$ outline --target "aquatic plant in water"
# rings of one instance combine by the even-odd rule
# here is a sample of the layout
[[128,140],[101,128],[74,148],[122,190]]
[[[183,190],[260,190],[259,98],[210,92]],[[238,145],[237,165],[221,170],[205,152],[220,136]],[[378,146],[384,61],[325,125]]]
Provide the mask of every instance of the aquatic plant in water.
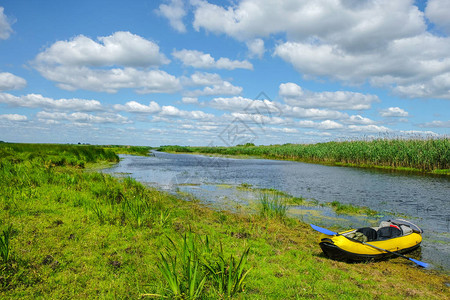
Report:
[[287,210],[287,206],[285,203],[283,198],[277,193],[269,192],[270,193],[262,192],[259,196],[259,211],[261,216],[268,218],[285,218]]

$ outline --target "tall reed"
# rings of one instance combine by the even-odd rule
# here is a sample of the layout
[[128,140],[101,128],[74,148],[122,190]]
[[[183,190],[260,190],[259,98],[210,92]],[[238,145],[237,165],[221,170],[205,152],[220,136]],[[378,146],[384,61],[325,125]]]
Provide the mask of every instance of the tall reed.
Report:
[[365,166],[377,166],[395,168],[410,168],[425,171],[442,170],[446,170],[450,169],[450,140],[447,136],[442,138],[413,138],[409,139],[399,138],[382,138],[364,141],[354,141],[334,142],[311,144],[289,144],[264,146],[244,145],[240,145],[232,147],[192,147],[164,146],[159,149],[163,151],[207,153],[215,153],[227,155],[249,155],[270,158],[283,159],[336,164],[351,164]]

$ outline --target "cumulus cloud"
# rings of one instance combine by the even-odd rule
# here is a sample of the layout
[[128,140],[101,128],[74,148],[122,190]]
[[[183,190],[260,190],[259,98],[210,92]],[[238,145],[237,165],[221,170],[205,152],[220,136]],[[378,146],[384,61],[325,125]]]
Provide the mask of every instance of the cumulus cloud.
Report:
[[448,121],[434,121],[420,124],[417,126],[424,128],[450,128],[450,120]]
[[351,132],[366,133],[382,133],[389,132],[392,130],[384,126],[372,125],[349,125],[348,128]]
[[281,116],[304,119],[338,119],[347,118],[348,115],[339,111],[322,109],[296,107],[267,100],[255,100],[242,97],[233,97],[229,98],[216,98],[204,104],[204,105],[212,107],[216,109],[237,112],[242,112],[267,115],[270,117],[277,116]]
[[347,117],[347,114],[337,111],[333,110],[319,109],[309,108],[307,109],[299,107],[292,107],[288,105],[282,106],[283,115],[303,119],[331,119],[335,120],[345,118]]
[[[438,36],[428,32],[425,16],[411,0],[397,0],[362,1],[344,0],[340,1],[328,0],[319,1],[313,0],[302,1],[290,0],[279,1],[271,0],[244,0],[229,6],[214,5],[203,0],[192,1],[194,8],[194,29],[222,34],[226,34],[249,45],[253,40],[269,37],[278,34],[285,34],[287,40],[279,42],[273,53],[289,63],[306,78],[324,77],[352,84],[362,84],[368,82],[374,86],[391,89],[399,96],[413,98],[439,98],[450,99],[450,38],[446,36]],[[442,28],[447,28],[449,4],[447,0],[430,0],[425,13],[430,20]]]
[[157,13],[165,17],[169,20],[170,25],[177,31],[181,33],[186,33],[186,28],[183,22],[183,18],[186,16],[186,11],[182,0],[172,0],[167,4],[161,4],[158,8]]
[[57,110],[65,110],[88,111],[93,111],[104,110],[100,102],[96,100],[76,99],[78,98],[68,99],[53,99],[45,97],[39,94],[30,94],[22,96],[16,96],[6,93],[0,93],[0,102],[12,106],[24,107],[37,108],[43,108]]
[[214,118],[213,114],[206,113],[202,111],[187,111],[181,110],[173,106],[163,106],[159,115],[165,117],[175,117],[191,119],[198,120],[208,120]]
[[380,116],[385,117],[407,117],[410,115],[406,111],[398,107],[389,107],[389,108],[381,110],[380,112]]
[[262,39],[258,38],[246,42],[246,44],[248,48],[250,56],[251,57],[255,57],[262,58],[264,54],[265,51],[264,42]]
[[85,67],[57,66],[59,67],[39,66],[37,69],[43,76],[50,80],[57,82],[60,88],[71,91],[81,89],[102,92],[114,93],[123,88],[132,88],[138,93],[144,94],[149,93],[172,93],[181,90],[180,80],[164,71],[160,70],[140,70],[133,68],[115,68],[106,70],[100,69],[92,69]]
[[345,110],[362,110],[371,108],[371,103],[380,101],[376,95],[364,95],[364,94],[346,91],[326,92],[313,92],[301,89],[301,87],[294,83],[282,83],[279,88],[279,93],[287,104],[294,106],[310,108],[317,107],[321,107]]
[[152,101],[147,105],[142,104],[135,101],[129,101],[123,105],[119,104],[114,105],[113,108],[118,111],[124,111],[134,113],[142,113],[151,114],[156,113],[161,111],[161,108],[158,103]]
[[97,42],[83,35],[77,36],[71,40],[67,41],[58,41],[42,52],[38,54],[35,60],[37,64],[54,65],[85,66],[101,67],[106,66],[120,65],[127,67],[142,67],[157,66],[170,62],[159,50],[158,45],[139,36],[128,32],[118,31],[109,36],[99,37]]
[[223,110],[233,112],[241,112],[265,114],[280,114],[280,108],[278,104],[274,102],[265,99],[263,100],[257,100],[246,98],[239,96],[235,96],[237,97],[225,98],[221,97],[215,98],[210,101],[206,102],[205,105],[219,110]]
[[18,121],[18,122],[27,121],[28,117],[24,115],[14,114],[0,114],[0,120],[15,121],[15,122]]
[[202,111],[187,111],[181,110],[174,106],[161,106],[157,103],[153,101],[150,102],[148,106],[135,101],[129,101],[123,105],[117,104],[112,107],[117,111],[123,111],[132,113],[145,114],[152,114],[158,117],[163,117],[181,118],[197,120],[206,120],[214,118],[213,114],[206,113]]
[[425,12],[426,17],[439,28],[443,30],[446,34],[450,34],[450,1],[446,0],[428,0]]
[[275,50],[275,54],[292,64],[299,72],[307,76],[326,77],[352,83],[359,84],[369,81],[373,86],[386,87],[392,88],[396,93],[406,97],[421,97],[450,98],[449,88],[450,84],[450,38],[437,38],[428,34],[424,34],[416,37],[394,41],[382,51],[359,54],[354,54],[341,50],[339,46],[326,44],[320,45],[304,43],[288,42],[278,45]]
[[36,114],[37,118],[42,121],[54,121],[52,122],[69,121],[75,123],[91,124],[100,123],[111,123],[122,124],[133,123],[127,118],[118,114],[106,114],[97,115],[89,114],[81,112],[70,113],[58,112],[53,112],[41,111]]
[[25,87],[27,83],[26,80],[13,74],[7,72],[4,72],[0,73],[0,91],[12,90],[21,89]]
[[330,130],[341,129],[345,127],[341,124],[337,122],[331,120],[327,120],[319,122],[316,122],[308,120],[304,120],[296,123],[297,126],[307,128],[314,128],[322,130]]
[[256,124],[260,126],[263,125],[263,126],[268,125],[283,125],[290,121],[280,117],[273,117],[260,114],[255,114],[243,112],[234,112],[229,115],[229,120],[234,120],[238,119],[242,122],[250,124]]
[[179,79],[161,70],[148,69],[170,62],[159,50],[158,45],[139,36],[126,32],[117,32],[109,36],[98,38],[98,42],[82,35],[76,37],[69,41],[58,41],[42,52],[38,54],[32,65],[47,79],[57,82],[60,88],[68,90],[82,89],[96,91],[114,93],[123,88],[133,88],[139,93],[170,93],[178,91],[181,87]]
[[176,58],[182,61],[183,65],[190,66],[196,68],[210,69],[212,68],[232,70],[237,69],[246,69],[253,70],[253,65],[249,61],[245,60],[241,61],[235,60],[231,60],[228,58],[220,58],[216,61],[210,54],[204,53],[200,51],[194,50],[188,50],[184,49],[179,51],[173,51],[172,55]]
[[182,103],[189,104],[197,104],[198,102],[198,98],[194,97],[182,97]]
[[231,82],[225,81],[220,82],[222,83],[211,85],[213,86],[208,86],[201,90],[194,90],[185,92],[185,96],[190,97],[206,96],[219,95],[236,95],[241,93],[243,89],[242,87],[235,86],[230,83]]
[[346,119],[342,121],[347,124],[368,125],[372,125],[376,123],[376,122],[368,118],[364,117],[360,115],[353,115]]
[[182,78],[182,81],[183,85],[190,86],[202,86],[215,85],[222,84],[223,80],[219,74],[215,73],[200,72],[196,72],[193,74],[188,78],[186,77]]
[[245,0],[237,4],[226,8],[203,1],[191,1],[195,6],[193,27],[197,30],[204,29],[211,32],[227,34],[239,40],[268,36],[274,34],[286,32],[291,39],[306,39],[313,36],[321,40],[340,41],[350,49],[383,44],[391,39],[412,36],[425,29],[425,25],[421,17],[422,13],[408,0],[392,1],[387,0],[375,1],[354,1],[348,0],[340,1],[326,0],[320,1],[312,0],[306,1],[286,0],[282,1],[272,0]]
[[0,7],[0,39],[6,40],[7,39],[8,39],[13,31],[11,27],[11,23],[12,23],[4,13],[4,8],[2,7]]

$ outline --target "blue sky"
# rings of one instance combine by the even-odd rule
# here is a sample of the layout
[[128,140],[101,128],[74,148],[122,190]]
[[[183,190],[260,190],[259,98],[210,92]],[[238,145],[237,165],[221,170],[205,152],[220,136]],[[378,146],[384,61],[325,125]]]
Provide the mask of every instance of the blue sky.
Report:
[[0,140],[10,142],[157,145],[171,144],[194,145],[233,145],[251,142],[256,144],[309,143],[382,137],[432,137],[449,136],[450,121],[450,0],[411,1],[407,0],[331,0],[279,1],[271,0],[215,1],[196,0],[144,1],[56,1],[2,0],[0,4]]

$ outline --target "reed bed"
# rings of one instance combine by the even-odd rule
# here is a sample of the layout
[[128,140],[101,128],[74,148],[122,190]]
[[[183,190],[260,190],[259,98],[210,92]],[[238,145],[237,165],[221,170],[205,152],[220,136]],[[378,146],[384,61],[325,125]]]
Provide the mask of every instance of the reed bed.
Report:
[[367,167],[376,167],[398,169],[408,169],[426,172],[443,173],[450,173],[450,138],[432,139],[394,139],[384,138],[367,141],[357,141],[335,142],[312,144],[292,144],[261,146],[250,144],[231,147],[196,147],[164,146],[159,149],[163,151],[206,153],[215,153],[223,155],[245,155],[276,159],[293,160],[318,163]]

